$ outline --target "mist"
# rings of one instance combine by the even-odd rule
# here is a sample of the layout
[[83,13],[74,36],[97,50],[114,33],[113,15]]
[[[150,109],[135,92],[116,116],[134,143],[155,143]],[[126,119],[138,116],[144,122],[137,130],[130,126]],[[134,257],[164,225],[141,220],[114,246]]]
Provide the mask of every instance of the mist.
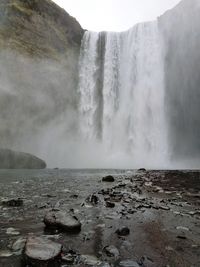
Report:
[[74,72],[76,72],[77,60],[75,55],[69,53],[67,57],[67,64],[65,59],[61,61],[34,59],[33,58],[9,51],[1,51],[0,56],[0,64],[1,96],[0,100],[1,110],[1,127],[0,129],[1,147],[9,148],[32,153],[45,158],[49,162],[48,158],[55,157],[53,150],[60,146],[59,140],[63,138],[67,140],[72,136],[77,127],[75,118],[77,117],[76,112],[77,108],[76,95],[76,82]]

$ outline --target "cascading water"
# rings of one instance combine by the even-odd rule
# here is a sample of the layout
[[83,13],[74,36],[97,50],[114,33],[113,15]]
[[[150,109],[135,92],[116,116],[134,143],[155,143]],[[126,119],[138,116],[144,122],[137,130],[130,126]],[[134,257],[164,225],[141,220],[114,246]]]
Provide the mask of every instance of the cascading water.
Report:
[[79,87],[81,96],[80,101],[81,127],[82,135],[88,138],[92,138],[96,136],[95,121],[95,114],[98,107],[98,103],[96,99],[97,89],[97,82],[98,72],[97,74],[98,66],[96,61],[98,54],[97,47],[98,37],[99,37],[98,33],[91,32],[86,32],[84,35],[82,43],[83,43],[81,52],[80,57],[80,73],[79,71],[80,82]]
[[118,33],[109,32],[103,33],[86,32],[82,41],[82,45],[79,66],[79,94],[80,98],[79,109],[79,114],[80,130],[82,138],[89,143],[95,144],[96,143],[101,144],[104,151],[104,156],[108,159],[120,161],[120,159],[126,157],[129,161],[131,167],[145,166],[148,167],[160,167],[166,164],[168,151],[167,138],[167,132],[164,103],[165,92],[164,81],[164,57],[162,41],[157,21],[147,23],[139,24],[126,32]]

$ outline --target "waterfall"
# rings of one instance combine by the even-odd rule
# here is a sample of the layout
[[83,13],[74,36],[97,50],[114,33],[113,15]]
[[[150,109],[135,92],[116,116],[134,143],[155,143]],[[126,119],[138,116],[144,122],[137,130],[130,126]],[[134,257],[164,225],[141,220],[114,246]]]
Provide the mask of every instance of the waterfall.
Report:
[[167,131],[165,112],[164,60],[164,52],[162,40],[157,21],[153,22],[143,23],[137,25],[126,32],[116,33],[112,32],[98,33],[86,31],[84,35],[82,42],[79,65],[79,114],[80,132],[81,136],[85,142],[101,144],[107,159],[118,160],[124,156],[129,159],[133,167],[143,166],[150,167],[158,167],[165,166],[168,154]]
[[80,101],[81,125],[80,123],[82,134],[88,138],[92,138],[96,136],[95,123],[95,115],[98,107],[98,103],[96,99],[97,89],[98,66],[96,61],[98,55],[97,50],[97,46],[99,34],[95,33],[86,32],[83,37],[80,58],[80,68],[79,76],[80,81],[79,88],[81,96]]

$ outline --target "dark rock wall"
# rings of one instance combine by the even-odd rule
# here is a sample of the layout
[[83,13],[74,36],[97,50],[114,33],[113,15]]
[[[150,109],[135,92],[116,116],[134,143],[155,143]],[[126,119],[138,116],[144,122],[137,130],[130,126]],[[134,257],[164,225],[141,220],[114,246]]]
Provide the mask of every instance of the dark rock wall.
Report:
[[166,98],[166,109],[169,126],[169,137],[170,145],[172,148],[172,154],[177,158],[199,156],[200,152],[200,70],[200,0],[184,0],[173,9],[167,12],[159,18],[160,25],[163,33],[166,51],[165,66]]

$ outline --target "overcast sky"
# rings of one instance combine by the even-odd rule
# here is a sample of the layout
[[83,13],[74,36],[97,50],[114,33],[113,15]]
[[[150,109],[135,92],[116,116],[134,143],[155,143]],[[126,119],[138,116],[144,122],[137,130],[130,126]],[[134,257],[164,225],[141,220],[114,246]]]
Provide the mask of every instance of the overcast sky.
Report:
[[126,30],[131,27],[135,24],[139,22],[149,21],[156,19],[159,15],[163,14],[166,10],[170,9],[180,2],[180,0],[52,0],[62,7],[71,15],[76,18],[84,29],[96,31],[100,31],[104,30],[111,31],[119,31]]

